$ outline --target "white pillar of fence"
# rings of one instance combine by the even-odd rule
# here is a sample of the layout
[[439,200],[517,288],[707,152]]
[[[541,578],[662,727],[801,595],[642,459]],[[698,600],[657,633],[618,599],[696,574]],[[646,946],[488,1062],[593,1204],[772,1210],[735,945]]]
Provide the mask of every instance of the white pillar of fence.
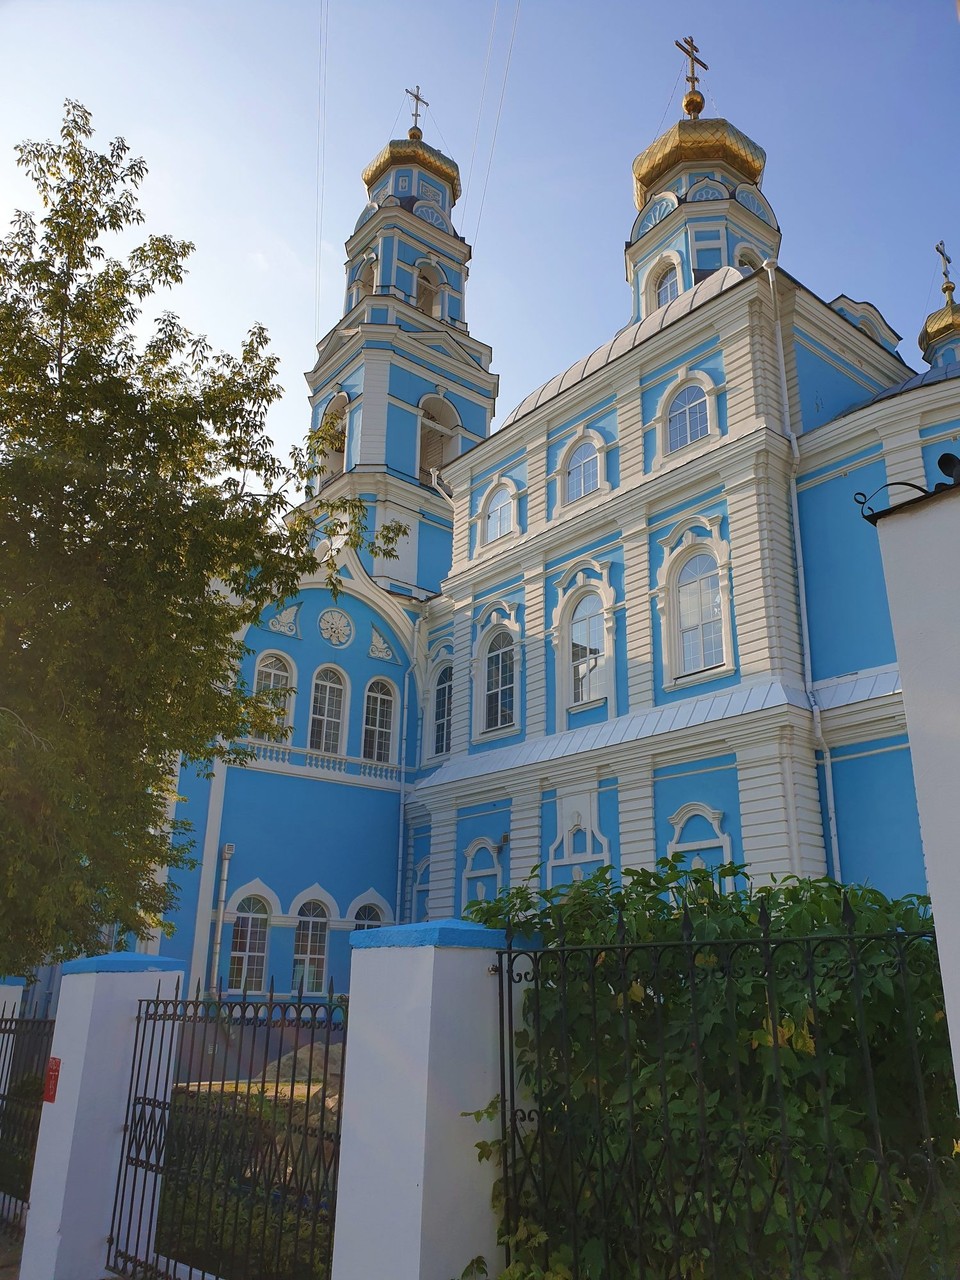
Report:
[[24,992],[25,982],[23,978],[0,977],[0,1017],[19,1017],[20,1006]]
[[158,995],[172,997],[178,979],[182,982],[185,965],[173,959],[118,953],[65,963],[51,1054],[61,1062],[56,1101],[44,1103],[36,1153],[19,1280],[90,1280],[103,1274],[121,1149],[139,999]]
[[498,1137],[498,1121],[480,1125],[462,1112],[482,1110],[500,1091],[498,982],[494,951],[504,946],[504,934],[459,919],[354,932],[342,1121],[342,1135],[332,1280],[388,1275],[393,1280],[448,1280],[459,1275],[472,1258],[483,1254],[492,1277],[502,1268],[491,1194],[497,1166],[478,1162],[475,1142]]

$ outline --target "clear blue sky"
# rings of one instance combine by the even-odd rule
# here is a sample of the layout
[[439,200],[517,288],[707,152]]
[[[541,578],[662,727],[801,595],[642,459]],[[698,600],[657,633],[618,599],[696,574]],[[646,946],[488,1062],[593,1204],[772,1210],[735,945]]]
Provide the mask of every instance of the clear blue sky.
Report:
[[[725,115],[764,147],[769,158],[763,186],[784,230],[780,264],[828,301],[841,292],[876,303],[903,339],[900,350],[909,365],[919,366],[916,333],[940,294],[934,243],[943,236],[960,266],[960,180],[957,175],[954,94],[960,33],[955,0],[672,0],[522,0],[482,218],[477,222],[516,0],[499,0],[471,186],[456,225],[476,245],[466,306],[472,333],[493,345],[501,421],[527,392],[611,336],[630,315],[621,254],[634,217],[630,169],[633,156],[681,114],[677,37],[693,33],[710,68],[703,81],[708,115]],[[317,329],[315,273],[320,0],[0,0],[0,223],[33,198],[12,160],[15,141],[53,135],[65,96],[91,107],[101,142],[121,133],[150,166],[143,199],[150,227],[196,241],[190,281],[168,300],[190,326],[234,351],[250,322],[265,322],[280,355],[286,396],[272,413],[272,433],[281,447],[301,438],[308,418],[302,372],[312,366],[315,340],[335,323],[341,311],[343,246],[366,199],[359,172],[388,139],[409,127],[402,91],[418,82],[430,103],[424,138],[454,155],[466,180],[471,160],[495,0],[330,0],[327,26],[322,281]]]

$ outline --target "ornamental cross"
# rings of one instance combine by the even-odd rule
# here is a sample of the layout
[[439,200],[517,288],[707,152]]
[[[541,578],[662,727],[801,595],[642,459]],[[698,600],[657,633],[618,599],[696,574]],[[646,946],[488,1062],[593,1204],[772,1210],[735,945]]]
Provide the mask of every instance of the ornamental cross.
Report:
[[947,254],[945,248],[945,244],[942,239],[935,247],[935,252],[939,254],[942,260],[943,266],[942,268],[944,280],[949,282],[950,278],[949,265],[952,260]]
[[418,83],[413,91],[406,89],[405,91],[411,98],[414,102],[413,117],[414,127],[419,128],[419,117],[421,104],[425,108],[429,107],[429,103],[421,96],[420,87]]
[[686,77],[689,86],[690,92],[696,92],[699,78],[695,69],[698,66],[704,70],[709,70],[708,65],[696,56],[700,51],[692,36],[688,36],[683,42],[676,40],[674,45],[689,58],[689,73]]

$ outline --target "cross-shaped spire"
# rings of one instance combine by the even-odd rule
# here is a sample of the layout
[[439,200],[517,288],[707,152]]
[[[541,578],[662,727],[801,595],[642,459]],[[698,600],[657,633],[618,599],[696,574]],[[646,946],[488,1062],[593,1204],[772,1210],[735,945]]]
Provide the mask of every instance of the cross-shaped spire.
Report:
[[406,89],[406,94],[410,96],[414,103],[413,114],[413,128],[419,131],[419,118],[421,105],[425,108],[429,107],[429,103],[422,97],[419,84],[418,83],[413,91]]
[[675,45],[689,60],[689,71],[686,78],[689,87],[683,101],[684,110],[694,119],[698,118],[704,106],[704,99],[698,88],[699,78],[696,71],[696,66],[704,70],[709,70],[708,64],[696,56],[700,51],[692,36],[688,36],[684,41],[676,40]]

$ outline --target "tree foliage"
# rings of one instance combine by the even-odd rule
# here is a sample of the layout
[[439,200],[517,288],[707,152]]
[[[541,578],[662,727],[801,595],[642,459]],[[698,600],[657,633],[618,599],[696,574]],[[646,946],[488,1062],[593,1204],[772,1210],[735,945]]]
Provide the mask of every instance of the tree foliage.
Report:
[[[956,1165],[957,1103],[937,957],[924,898],[889,901],[878,891],[824,880],[787,880],[754,889],[742,868],[727,868],[724,890],[708,870],[686,870],[679,855],[650,870],[625,871],[619,886],[608,868],[579,883],[544,892],[528,884],[471,908],[474,919],[516,931],[506,985],[519,996],[513,1050],[515,1092],[507,1100],[506,1170],[495,1185],[512,1262],[501,1280],[553,1280],[658,1277],[680,1280],[743,1274],[810,1280],[939,1274],[960,1247],[960,1168]],[[478,1143],[482,1157],[500,1157],[500,1142]]]
[[[275,694],[255,693],[237,680],[245,630],[268,604],[295,595],[302,573],[317,569],[316,542],[325,535],[388,557],[403,529],[393,524],[368,537],[362,502],[326,502],[321,520],[295,505],[297,491],[313,481],[337,424],[325,421],[288,464],[278,460],[266,431],[266,412],[282,393],[265,329],[254,325],[236,355],[218,352],[167,311],[149,325],[141,310],[152,294],[181,283],[192,244],[163,235],[148,234],[123,257],[110,253],[144,220],[136,196],[147,170],[119,138],[102,155],[88,145],[93,132],[86,108],[68,101],[58,141],[22,144],[16,152],[43,205],[39,217],[20,210],[0,248],[0,971],[21,974],[37,963],[99,948],[105,926],[144,936],[157,924],[176,892],[165,868],[184,864],[189,844],[181,832],[171,855],[171,812],[178,761],[242,760],[244,738],[282,736],[282,710]],[[338,586],[335,561],[326,557],[329,584]]]

